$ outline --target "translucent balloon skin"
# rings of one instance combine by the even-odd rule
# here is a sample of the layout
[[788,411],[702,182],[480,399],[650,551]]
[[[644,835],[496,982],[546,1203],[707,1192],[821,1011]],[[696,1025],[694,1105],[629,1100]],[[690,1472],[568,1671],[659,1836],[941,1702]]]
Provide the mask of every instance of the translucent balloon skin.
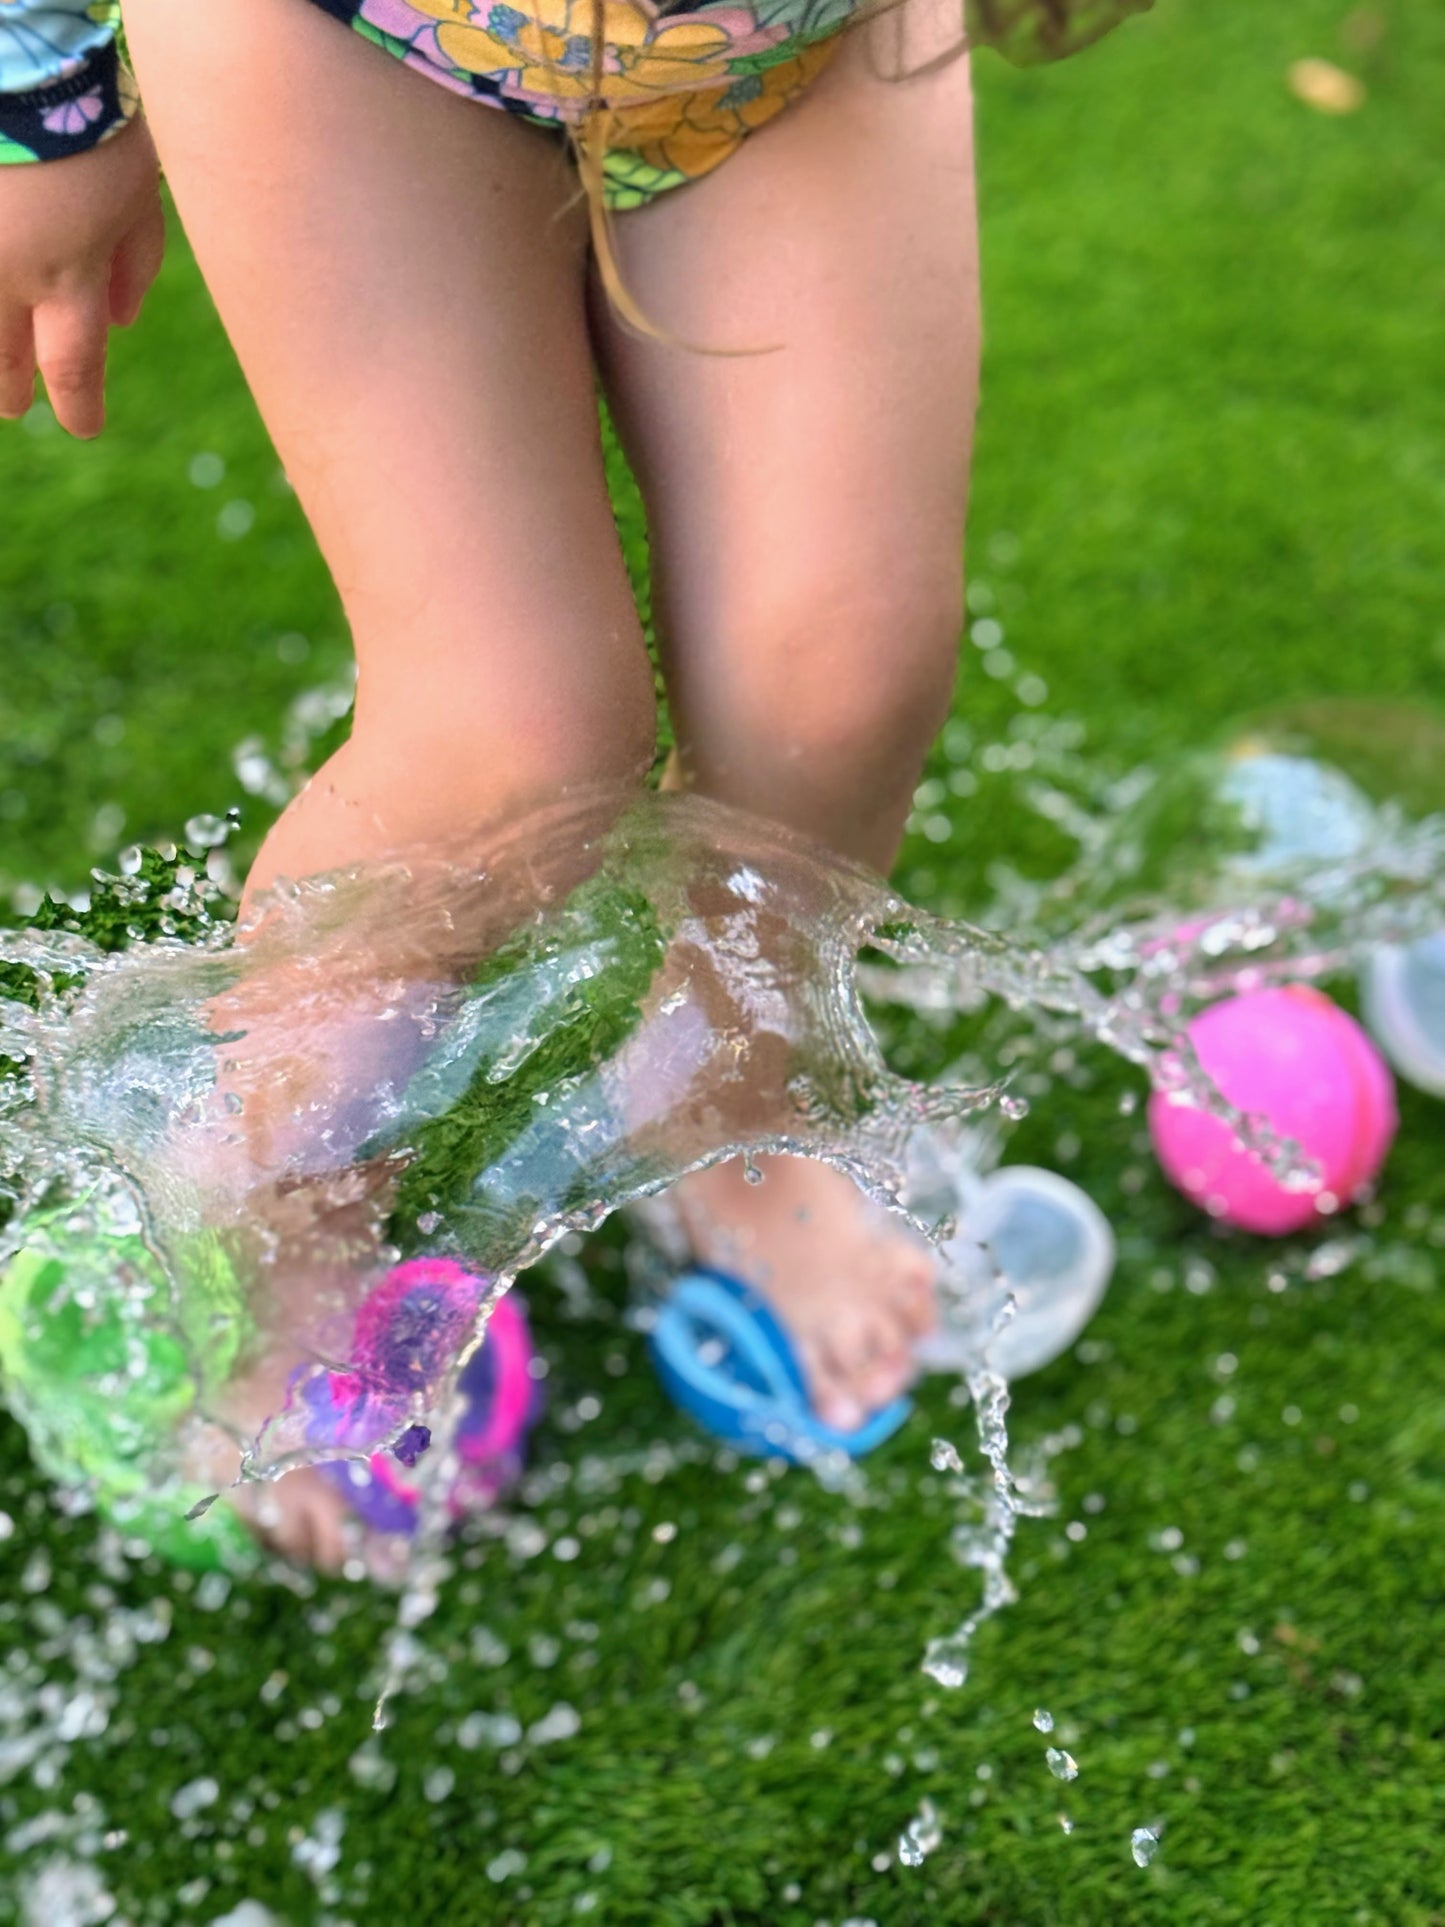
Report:
[[1178,1105],[1156,1091],[1149,1105],[1149,1124],[1157,1155],[1170,1182],[1212,1215],[1246,1230],[1279,1237],[1353,1201],[1380,1171],[1398,1124],[1393,1081],[1381,1057],[1358,1024],[1322,993],[1307,987],[1291,986],[1249,992],[1210,1007],[1192,1021],[1188,1031],[1202,1067],[1237,1111],[1265,1118],[1276,1133],[1297,1143],[1323,1174],[1310,1188],[1291,1190],[1241,1144],[1222,1120],[1198,1108]]
[[195,1235],[182,1246],[190,1291],[178,1317],[168,1276],[140,1235],[116,1235],[87,1222],[83,1202],[68,1210],[33,1213],[25,1222],[25,1238],[0,1274],[0,1386],[43,1468],[62,1483],[89,1488],[99,1509],[130,1536],[144,1539],[173,1564],[197,1570],[244,1569],[253,1561],[251,1540],[235,1516],[220,1509],[190,1520],[187,1510],[211,1494],[178,1474],[171,1457],[178,1429],[226,1378],[248,1341],[249,1326],[238,1282],[217,1239]]

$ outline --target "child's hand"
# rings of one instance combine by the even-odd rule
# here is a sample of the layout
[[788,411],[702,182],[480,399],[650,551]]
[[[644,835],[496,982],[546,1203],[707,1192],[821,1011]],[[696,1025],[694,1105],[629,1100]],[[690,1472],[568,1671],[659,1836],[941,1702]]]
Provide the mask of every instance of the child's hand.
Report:
[[19,419],[32,405],[37,365],[58,421],[72,435],[87,439],[100,433],[104,420],[104,374],[109,327],[131,325],[162,262],[165,234],[157,161],[148,128],[138,119],[116,137],[72,158],[0,168],[0,418]]

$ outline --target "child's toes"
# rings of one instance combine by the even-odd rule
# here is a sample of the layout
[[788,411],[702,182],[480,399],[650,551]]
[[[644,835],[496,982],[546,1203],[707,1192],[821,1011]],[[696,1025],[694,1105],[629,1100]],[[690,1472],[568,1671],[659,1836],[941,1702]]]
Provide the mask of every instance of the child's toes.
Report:
[[861,1368],[857,1383],[860,1394],[869,1410],[874,1410],[890,1402],[904,1391],[914,1378],[915,1370],[910,1347],[900,1328],[883,1326],[876,1337],[867,1363]]
[[934,1264],[926,1256],[920,1265],[905,1264],[897,1279],[892,1309],[907,1343],[915,1343],[935,1330],[938,1320]]
[[798,1347],[801,1365],[814,1411],[824,1424],[843,1432],[853,1431],[862,1423],[866,1413],[853,1386],[851,1372],[835,1346],[825,1335],[800,1339]]
[[349,1555],[347,1518],[335,1507],[320,1503],[308,1506],[311,1543],[311,1562],[317,1570],[332,1575],[340,1573]]
[[831,1335],[833,1348],[845,1375],[850,1395],[859,1410],[858,1424],[876,1406],[889,1400],[908,1373],[907,1351],[898,1343],[895,1326],[884,1309],[870,1305],[851,1308],[846,1314],[840,1314]]
[[311,1536],[303,1515],[294,1508],[282,1508],[270,1500],[268,1495],[257,1502],[250,1516],[255,1534],[266,1548],[298,1566],[310,1562]]
[[239,1499],[238,1509],[249,1520],[262,1544],[292,1563],[330,1573],[340,1573],[349,1555],[347,1532],[350,1515],[343,1499],[314,1469],[304,1467]]

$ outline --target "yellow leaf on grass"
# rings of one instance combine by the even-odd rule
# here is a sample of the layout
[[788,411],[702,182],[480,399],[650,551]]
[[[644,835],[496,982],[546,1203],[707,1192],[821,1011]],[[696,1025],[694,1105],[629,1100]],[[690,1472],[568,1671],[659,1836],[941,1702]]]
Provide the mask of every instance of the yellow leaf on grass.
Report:
[[1287,74],[1288,85],[1296,97],[1319,112],[1339,115],[1358,111],[1367,96],[1364,84],[1354,75],[1323,59],[1306,58],[1292,63]]

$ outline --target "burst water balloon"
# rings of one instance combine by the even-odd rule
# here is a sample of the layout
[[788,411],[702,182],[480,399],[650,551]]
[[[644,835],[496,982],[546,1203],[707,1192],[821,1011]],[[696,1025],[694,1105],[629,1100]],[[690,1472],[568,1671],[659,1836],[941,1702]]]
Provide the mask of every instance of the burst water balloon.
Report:
[[[354,1463],[453,1426],[456,1384],[512,1279],[565,1237],[719,1159],[781,1150],[827,1160],[894,1209],[909,1198],[910,1152],[923,1128],[966,1128],[1007,1094],[1002,1078],[924,1086],[890,1070],[860,992],[909,1008],[946,1011],[990,1002],[1103,1043],[1290,1170],[1295,1148],[1239,1111],[1180,1046],[1180,1019],[1239,977],[1344,966],[1374,940],[1381,916],[1436,914],[1438,823],[1386,838],[1374,853],[1375,892],[1348,933],[1310,923],[1307,879],[1292,882],[1296,916],[1232,912],[1185,929],[1175,908],[1061,937],[1048,916],[1014,936],[928,916],[859,867],[695,796],[583,796],[475,846],[418,854],[272,893],[251,925],[117,951],[53,930],[11,935],[4,958],[29,981],[28,1002],[5,1006],[3,1049],[18,1064],[0,1131],[21,1207],[7,1236],[12,1254],[40,1235],[37,1207],[59,1204],[72,1240],[139,1237],[151,1266],[111,1266],[125,1349],[144,1380],[163,1356],[179,1390],[174,1439],[155,1452],[153,1497],[175,1518],[223,1485],[329,1460],[310,1393],[351,1358],[361,1310],[394,1269],[423,1254],[456,1259],[485,1282],[471,1327],[401,1408],[380,1398],[344,1449]],[[1006,1553],[1025,1502],[1007,1464],[1008,1380],[991,1355],[1021,1323],[1015,1298],[988,1258],[989,1309],[968,1306],[960,1358],[989,1472],[989,1521],[972,1562],[984,1574],[981,1606],[930,1649],[929,1670],[948,1685],[963,1681],[976,1626],[1012,1597]],[[197,1251],[219,1250],[245,1311],[219,1314],[197,1285]],[[90,1266],[60,1280],[58,1304],[92,1320],[107,1287]],[[224,1372],[206,1364],[204,1332],[219,1321],[236,1349]],[[917,1214],[918,1231],[969,1235]],[[160,1331],[173,1349],[147,1353],[145,1334]]]
[[[938,943],[962,961],[975,940],[914,913],[867,872],[696,798],[660,798],[624,807],[612,796],[582,800],[470,858],[451,852],[277,892],[248,930],[108,955],[75,939],[14,938],[10,954],[42,984],[37,1011],[12,1010],[13,1050],[33,1071],[13,1097],[7,1143],[26,1204],[63,1190],[71,1263],[31,1208],[11,1229],[12,1281],[37,1262],[60,1265],[59,1295],[79,1316],[108,1294],[123,1346],[161,1326],[174,1346],[179,1448],[155,1459],[162,1486],[191,1464],[190,1488],[324,1461],[335,1442],[316,1442],[317,1387],[353,1359],[359,1313],[397,1262],[423,1252],[459,1258],[492,1284],[404,1407],[378,1396],[345,1434],[346,1457],[381,1454],[418,1429],[442,1430],[452,1386],[506,1283],[567,1234],[707,1163],[741,1152],[796,1152],[831,1161],[894,1206],[904,1190],[907,1142],[922,1123],[986,1108],[993,1090],[927,1089],[891,1072],[858,1000],[854,966],[865,943],[909,966]],[[1038,966],[1026,951],[980,947],[980,980],[1019,994]],[[243,1312],[225,1321],[199,1289],[198,1252],[233,1281]],[[197,1333],[227,1323],[234,1355],[226,1372],[200,1368]],[[131,1282],[113,1226],[126,1222],[148,1256],[145,1289]]]

